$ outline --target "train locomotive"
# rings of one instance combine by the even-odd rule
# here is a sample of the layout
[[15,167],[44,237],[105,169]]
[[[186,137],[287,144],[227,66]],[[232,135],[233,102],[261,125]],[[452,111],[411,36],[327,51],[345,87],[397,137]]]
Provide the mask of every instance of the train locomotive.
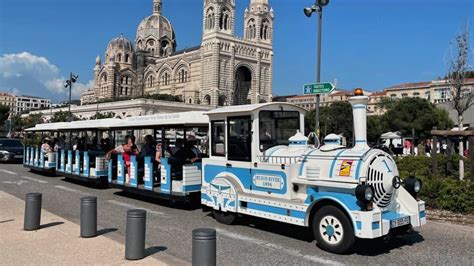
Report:
[[[212,153],[209,159],[203,159],[203,180],[201,192],[202,204],[212,208],[216,219],[223,223],[232,223],[238,213],[255,216],[311,228],[319,246],[325,250],[335,253],[345,253],[352,249],[356,238],[374,239],[384,236],[394,231],[405,232],[426,223],[425,203],[416,199],[416,194],[421,190],[421,181],[415,178],[401,180],[396,164],[392,157],[382,150],[370,148],[367,144],[366,131],[366,124],[368,97],[360,90],[349,100],[353,109],[355,144],[351,149],[332,142],[316,148],[308,145],[308,138],[301,133],[304,127],[300,127],[298,133],[289,138],[288,145],[275,145],[265,150],[262,136],[266,136],[270,125],[273,139],[278,139],[280,125],[283,136],[292,122],[284,119],[294,113],[294,107],[281,105],[278,112],[272,114],[274,123],[265,124],[263,113],[269,108],[264,105],[243,109],[229,107],[209,112],[211,127],[211,145],[218,136],[215,124],[220,121],[226,123],[227,138],[232,138],[232,134],[239,134],[239,127],[235,125],[244,119],[247,114],[252,131],[250,136],[244,136],[237,147],[231,147],[231,140],[227,140],[227,158]],[[229,160],[230,153],[237,153],[238,162]],[[231,119],[236,116],[236,121]]]

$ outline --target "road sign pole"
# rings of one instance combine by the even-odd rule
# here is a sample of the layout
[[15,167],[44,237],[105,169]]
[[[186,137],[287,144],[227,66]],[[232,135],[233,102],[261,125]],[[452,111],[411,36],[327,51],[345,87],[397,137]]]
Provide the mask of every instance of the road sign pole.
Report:
[[[317,74],[317,83],[321,83],[321,53],[322,31],[322,7],[319,7],[318,14],[318,43]],[[315,133],[318,138],[320,138],[320,95],[316,93],[316,97],[315,124]]]

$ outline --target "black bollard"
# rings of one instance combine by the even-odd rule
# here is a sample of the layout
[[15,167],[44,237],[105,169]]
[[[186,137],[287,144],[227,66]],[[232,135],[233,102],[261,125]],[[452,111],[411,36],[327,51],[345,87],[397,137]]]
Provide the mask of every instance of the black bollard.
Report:
[[80,235],[81,237],[86,238],[95,237],[97,234],[97,197],[81,197],[81,202]]
[[26,196],[25,208],[24,225],[24,230],[27,231],[37,230],[40,229],[41,210],[42,202],[42,194],[40,193],[28,193]]
[[145,257],[145,243],[146,221],[146,211],[138,209],[127,210],[126,233],[125,254],[125,258],[129,260],[137,260],[141,259]]
[[192,241],[192,265],[199,266],[216,266],[216,230],[208,228],[199,228],[201,229],[196,229],[192,231],[193,240]]

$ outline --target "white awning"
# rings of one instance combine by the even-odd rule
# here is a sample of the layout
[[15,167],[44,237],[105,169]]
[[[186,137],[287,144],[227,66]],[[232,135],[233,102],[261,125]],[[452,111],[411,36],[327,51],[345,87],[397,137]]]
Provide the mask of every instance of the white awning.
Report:
[[209,120],[208,116],[204,115],[204,112],[194,111],[189,112],[173,113],[168,113],[145,116],[129,117],[123,120],[119,123],[110,127],[113,128],[129,128],[148,127],[171,126],[175,125],[192,126],[206,126],[209,124]]

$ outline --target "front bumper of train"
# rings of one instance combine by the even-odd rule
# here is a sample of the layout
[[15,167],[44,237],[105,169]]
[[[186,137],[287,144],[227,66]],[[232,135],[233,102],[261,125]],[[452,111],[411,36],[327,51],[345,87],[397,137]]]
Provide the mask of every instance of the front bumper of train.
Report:
[[391,211],[371,210],[373,211],[354,211],[350,213],[353,219],[355,232],[355,236],[359,238],[369,239],[373,239],[385,236],[393,232],[400,232],[400,229],[405,229],[419,227],[426,224],[426,220],[425,203],[422,201],[418,201],[418,212],[407,213]]

